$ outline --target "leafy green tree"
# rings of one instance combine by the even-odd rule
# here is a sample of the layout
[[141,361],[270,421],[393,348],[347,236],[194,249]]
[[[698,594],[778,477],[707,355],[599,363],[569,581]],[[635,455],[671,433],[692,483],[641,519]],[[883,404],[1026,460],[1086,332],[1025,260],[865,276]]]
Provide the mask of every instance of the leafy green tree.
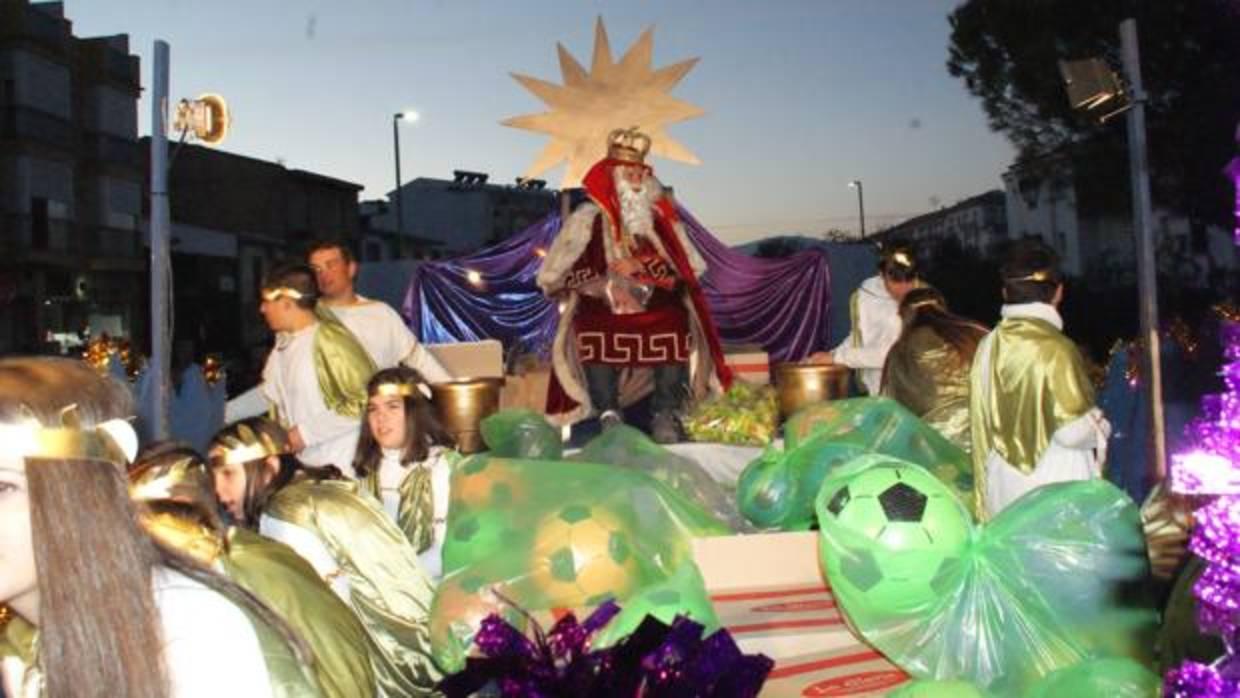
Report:
[[1127,212],[1129,197],[1126,134],[1121,118],[1101,124],[1070,109],[1057,61],[1103,56],[1118,72],[1121,64],[1118,25],[1126,17],[1137,19],[1143,81],[1148,97],[1146,117],[1154,202],[1198,220],[1230,225],[1232,196],[1230,185],[1219,173],[1235,152],[1233,137],[1240,108],[1240,3],[1224,0],[967,0],[948,16],[952,30],[947,67],[981,102],[992,129],[1006,136],[1018,150],[1018,158],[1033,174],[1052,175],[1060,165],[1069,164],[1076,173],[1080,206],[1114,212]]

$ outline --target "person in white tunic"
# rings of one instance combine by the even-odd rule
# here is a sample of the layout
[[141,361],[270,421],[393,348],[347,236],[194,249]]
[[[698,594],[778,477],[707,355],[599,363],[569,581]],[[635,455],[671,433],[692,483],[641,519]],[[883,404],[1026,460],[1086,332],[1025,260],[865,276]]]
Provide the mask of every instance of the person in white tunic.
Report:
[[221,696],[249,698],[320,696],[318,684],[308,670],[312,655],[271,610],[218,574],[152,539],[140,526],[138,513],[130,498],[124,471],[137,447],[137,438],[126,420],[133,412],[127,387],[99,375],[81,361],[24,358],[0,360],[0,602],[15,613],[0,629],[0,665],[13,698],[73,696],[77,698],[203,698]]
[[359,419],[365,404],[365,384],[374,370],[374,364],[352,334],[338,322],[315,313],[317,290],[311,269],[297,265],[274,270],[264,284],[260,311],[277,338],[263,372],[262,392],[267,401],[274,407],[280,422],[288,431],[294,451],[302,462],[315,467],[331,465],[350,477],[359,431]]
[[460,455],[450,448],[453,439],[438,423],[430,404],[416,388],[418,376],[412,369],[402,366],[378,371],[367,386],[368,399],[366,415],[353,467],[362,489],[381,502],[386,513],[398,526],[418,552],[422,566],[434,581],[442,575],[442,547],[445,540],[452,466]]
[[1001,310],[1002,320],[979,344],[970,374],[970,415],[977,511],[984,518],[992,517],[1029,490],[1054,482],[1100,478],[1110,426],[1095,402],[1095,393],[1078,347],[1062,333],[1063,322],[1057,309],[1064,295],[1055,252],[1039,241],[1026,241],[1013,246],[1001,269],[1005,304]]
[[854,369],[866,392],[872,396],[880,396],[883,369],[888,353],[903,332],[903,322],[899,312],[900,303],[908,292],[920,285],[914,250],[904,244],[889,244],[880,251],[879,274],[865,280],[850,298],[851,330],[845,340],[829,352],[816,352],[809,357],[808,362],[823,364],[835,363]]
[[332,241],[318,242],[309,249],[307,263],[314,270],[320,295],[320,306],[327,309],[352,331],[370,355],[379,369],[391,368],[402,364],[417,370],[425,382],[440,383],[452,380],[451,375],[414,335],[396,311],[386,303],[363,297],[355,292],[354,283],[358,269],[358,263],[350,250],[342,243]]

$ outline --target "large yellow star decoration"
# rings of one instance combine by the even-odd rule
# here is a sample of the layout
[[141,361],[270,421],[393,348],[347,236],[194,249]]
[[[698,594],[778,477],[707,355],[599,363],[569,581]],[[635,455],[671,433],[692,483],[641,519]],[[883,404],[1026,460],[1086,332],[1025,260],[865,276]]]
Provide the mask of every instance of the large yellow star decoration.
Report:
[[513,117],[502,121],[503,125],[548,134],[551,139],[524,176],[535,177],[564,161],[568,163],[562,183],[563,188],[577,187],[589,167],[606,155],[607,138],[613,129],[637,127],[652,138],[652,154],[672,160],[693,164],[701,164],[696,156],[666,133],[667,125],[704,115],[700,108],[671,96],[670,92],[697,63],[697,58],[682,61],[656,70],[652,69],[653,27],[647,28],[617,62],[613,60],[607,32],[600,16],[596,23],[592,66],[588,73],[562,44],[556,43],[564,85],[560,85],[513,72],[512,77],[549,106],[550,111]]

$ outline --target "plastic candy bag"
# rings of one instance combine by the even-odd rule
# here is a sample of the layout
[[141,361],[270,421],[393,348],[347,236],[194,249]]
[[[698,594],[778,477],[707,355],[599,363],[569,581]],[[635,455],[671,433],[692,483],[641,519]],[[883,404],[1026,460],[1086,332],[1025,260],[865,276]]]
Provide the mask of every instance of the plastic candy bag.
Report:
[[503,607],[501,596],[529,611],[595,606],[610,597],[623,602],[651,586],[665,582],[685,565],[693,566],[690,540],[695,537],[729,534],[729,529],[708,512],[644,472],[620,466],[570,461],[509,459],[481,453],[462,462],[453,470],[450,505],[443,554],[445,577],[435,594],[430,621],[432,650],[439,667],[449,672],[461,668],[477,624],[488,611]]
[[1147,663],[1157,616],[1141,591],[1149,575],[1138,508],[1123,492],[1103,480],[1059,483],[1038,488],[1013,503],[985,526],[974,526],[963,506],[945,485],[915,464],[880,455],[864,455],[844,465],[824,483],[816,503],[820,528],[820,557],[837,600],[862,637],[912,676],[922,678],[966,680],[994,694],[1020,696],[1048,673],[1096,657],[1126,657]]
[[779,416],[775,392],[772,387],[748,384],[742,381],[735,381],[727,393],[710,397],[696,403],[682,421],[689,437],[694,441],[746,445],[766,446],[776,437]]
[[563,449],[560,433],[542,414],[526,409],[507,409],[495,413],[481,420],[480,429],[485,442],[492,455],[507,457],[559,460]]

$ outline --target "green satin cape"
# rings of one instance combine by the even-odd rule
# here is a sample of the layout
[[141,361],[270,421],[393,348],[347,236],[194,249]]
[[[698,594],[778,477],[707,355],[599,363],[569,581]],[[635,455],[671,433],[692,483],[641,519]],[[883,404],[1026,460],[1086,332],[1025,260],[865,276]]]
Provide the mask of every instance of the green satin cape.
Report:
[[[970,381],[970,364],[962,359],[956,349],[945,341],[929,327],[918,327],[901,338],[890,350],[885,367],[883,393],[903,404],[906,408],[967,453],[972,450],[969,409]],[[986,332],[979,326],[976,333],[979,338]]]
[[336,596],[308,563],[289,547],[244,529],[233,527],[228,534],[228,553],[220,560],[228,577],[272,607],[305,641],[315,653],[315,673],[326,698],[350,698],[375,695],[376,683],[370,660],[371,648],[369,637],[353,611]]
[[377,369],[372,359],[352,332],[327,308],[321,304],[315,309],[320,323],[315,335],[313,351],[315,370],[324,403],[330,410],[344,416],[360,418],[365,410],[367,399],[366,385]]
[[1077,346],[1050,323],[1036,318],[1006,318],[993,331],[990,346],[989,391],[983,391],[982,356],[976,357],[971,375],[970,409],[975,477],[979,492],[985,492],[985,461],[991,449],[1024,474],[1030,474],[1058,428],[1084,415],[1095,403],[1094,389]]
[[312,532],[324,543],[349,580],[351,605],[365,627],[375,647],[371,657],[380,690],[385,696],[431,696],[441,675],[432,660],[428,632],[428,620],[433,588],[417,559],[417,553],[376,502],[361,495],[356,482],[300,480],[272,495],[264,513]]

